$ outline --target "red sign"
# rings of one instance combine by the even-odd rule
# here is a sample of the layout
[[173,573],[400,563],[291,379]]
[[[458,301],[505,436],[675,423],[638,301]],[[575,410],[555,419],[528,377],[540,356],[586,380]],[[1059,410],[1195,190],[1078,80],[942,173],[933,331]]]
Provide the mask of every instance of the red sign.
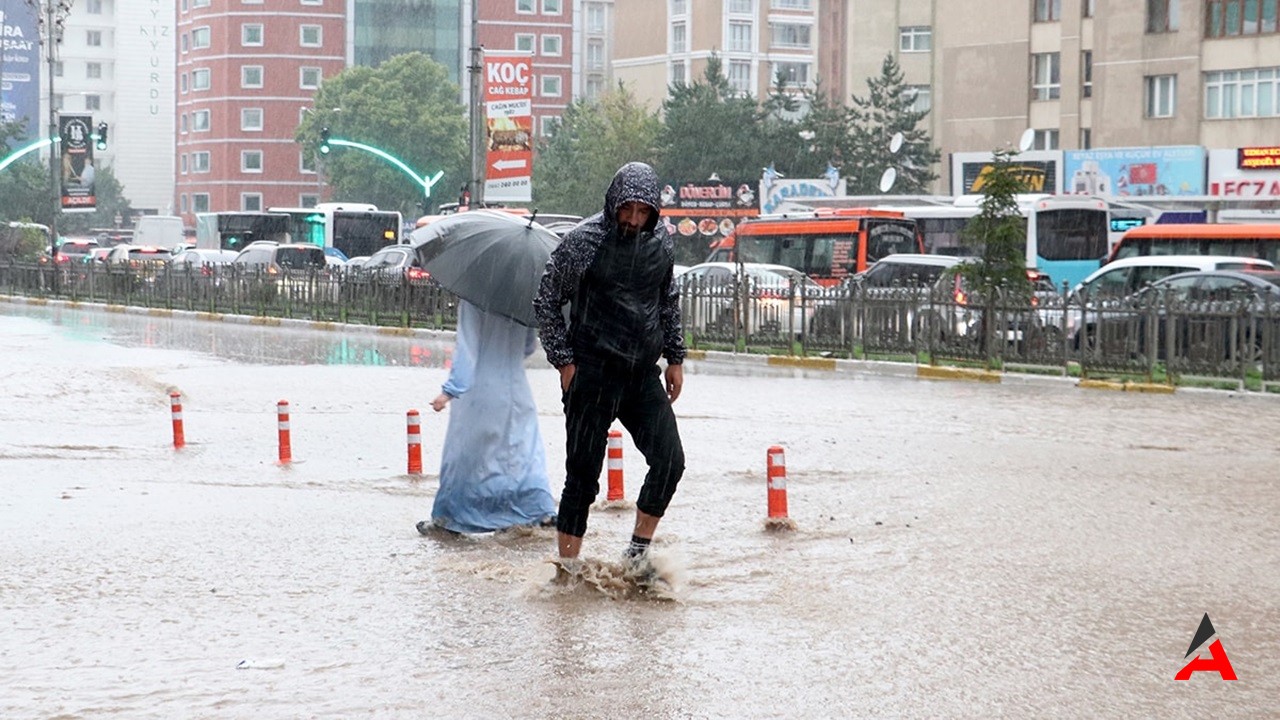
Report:
[[1153,185],[1157,183],[1158,171],[1156,163],[1137,163],[1129,165],[1128,181],[1130,185]]
[[483,97],[487,144],[484,200],[502,202],[506,201],[527,202],[531,201],[531,184],[533,149],[532,84],[532,57],[528,55],[503,55],[486,53],[484,60],[484,88]]
[[1237,149],[1237,169],[1263,169],[1280,168],[1280,145],[1270,147],[1250,147]]

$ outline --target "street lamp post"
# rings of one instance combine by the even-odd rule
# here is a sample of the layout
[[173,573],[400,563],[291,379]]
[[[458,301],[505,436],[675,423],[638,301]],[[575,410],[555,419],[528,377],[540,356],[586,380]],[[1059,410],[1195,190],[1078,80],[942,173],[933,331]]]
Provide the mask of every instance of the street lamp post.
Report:
[[[61,40],[63,25],[71,8],[71,0],[44,0],[44,15],[40,20],[44,30],[40,40],[45,44],[48,79],[50,158],[50,177],[53,207],[50,219],[52,287],[56,295],[57,289],[57,268],[58,240],[57,221],[61,208],[61,197],[57,143],[51,142],[58,136],[58,119],[54,91],[54,71],[56,63],[56,49]],[[37,11],[39,18],[39,0],[27,0],[28,5]]]

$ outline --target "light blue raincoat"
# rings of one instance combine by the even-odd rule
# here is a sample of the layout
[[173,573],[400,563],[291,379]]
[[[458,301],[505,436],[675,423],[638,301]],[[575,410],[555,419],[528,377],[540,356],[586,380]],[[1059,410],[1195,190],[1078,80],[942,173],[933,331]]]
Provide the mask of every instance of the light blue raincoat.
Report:
[[535,351],[536,331],[462,301],[459,308],[457,334],[450,375],[441,390],[451,396],[448,426],[441,459],[440,484],[431,514],[434,523],[454,532],[475,533],[540,522],[557,511],[549,486],[545,455],[531,390],[524,367],[524,359]]

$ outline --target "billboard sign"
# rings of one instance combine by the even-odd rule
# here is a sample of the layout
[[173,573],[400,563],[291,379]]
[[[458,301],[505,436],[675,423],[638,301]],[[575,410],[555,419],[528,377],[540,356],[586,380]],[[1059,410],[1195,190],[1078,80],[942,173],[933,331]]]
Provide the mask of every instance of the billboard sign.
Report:
[[1206,152],[1201,146],[1167,146],[1163,147],[1132,147],[1066,151],[1064,175],[1069,181],[1063,192],[1069,194],[1124,196],[1158,196],[1203,195]]
[[0,122],[25,122],[25,131],[20,141],[30,140],[41,135],[39,117],[40,44],[35,4],[17,1],[4,3],[0,10],[0,45],[2,49],[0,60]]
[[1258,150],[1260,148],[1239,148],[1235,149],[1213,149],[1208,152],[1208,195],[1280,200],[1280,165],[1267,165],[1262,159],[1272,159],[1272,155],[1245,154],[1244,151]]
[[[1017,154],[1010,163],[1011,169],[1023,182],[1028,193],[1058,194],[1062,185],[1062,151],[1028,151]],[[966,195],[983,194],[988,176],[994,168],[992,152],[958,152],[951,155],[952,195]]]
[[88,115],[60,115],[59,121],[61,168],[61,207],[64,212],[91,212],[96,210],[95,179],[96,173],[93,161],[92,117]]
[[812,179],[774,179],[770,182],[761,181],[760,186],[761,195],[760,212],[767,215],[776,212],[784,203],[791,202],[803,203],[807,199],[839,197],[846,195],[846,180],[838,177],[834,186],[829,178],[814,178]]
[[486,159],[484,201],[489,202],[531,202],[531,183],[533,151],[532,82],[532,57],[527,54],[493,54],[486,52],[484,56],[483,98],[486,133]]
[[677,264],[695,264],[703,261],[709,252],[711,244],[731,234],[740,221],[759,215],[760,201],[755,182],[743,180],[730,181],[709,180],[705,181],[689,181],[679,185],[665,184],[660,192],[660,210],[662,221],[676,244]]

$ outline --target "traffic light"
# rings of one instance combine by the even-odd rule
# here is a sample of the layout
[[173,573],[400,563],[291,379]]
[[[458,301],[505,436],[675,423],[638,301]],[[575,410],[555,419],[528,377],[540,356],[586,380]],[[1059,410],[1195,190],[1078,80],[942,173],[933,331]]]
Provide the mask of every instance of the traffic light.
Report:
[[108,124],[105,122],[99,122],[97,126],[95,145],[96,149],[101,150],[105,150],[107,147],[108,131]]
[[330,132],[328,127],[323,127],[320,132],[320,144],[319,149],[321,154],[328,154],[330,151]]

